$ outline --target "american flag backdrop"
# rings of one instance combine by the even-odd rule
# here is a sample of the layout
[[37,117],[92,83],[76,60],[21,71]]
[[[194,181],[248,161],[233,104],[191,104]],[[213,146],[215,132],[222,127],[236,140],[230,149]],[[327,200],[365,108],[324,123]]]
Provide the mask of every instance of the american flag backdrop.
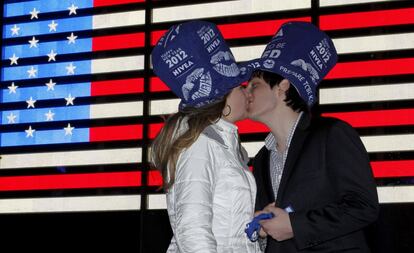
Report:
[[[101,0],[63,1],[5,1],[3,8],[3,24],[1,112],[1,160],[0,195],[5,197],[1,199],[0,212],[53,212],[107,210],[140,210],[140,199],[138,191],[142,183],[143,108],[145,40],[145,6],[143,1],[105,1]],[[56,197],[56,191],[64,192],[60,197]]]
[[[161,184],[159,172],[148,169],[149,144],[163,125],[163,116],[176,111],[179,101],[151,71],[150,53],[154,44],[171,25],[191,19],[203,19],[216,23],[231,47],[237,61],[244,61],[259,57],[266,44],[283,22],[295,20],[313,22],[332,37],[339,54],[339,62],[321,84],[319,111],[324,115],[343,119],[356,128],[370,156],[381,204],[414,204],[414,0],[291,0],[287,1],[251,0],[224,1],[220,0],[177,0],[173,1],[153,0],[5,0],[3,4],[2,33],[2,52],[0,106],[0,213],[49,213],[89,211],[130,211],[165,210],[165,195],[158,189]],[[243,144],[252,158],[262,145],[268,129],[259,123],[246,120],[238,123]]]

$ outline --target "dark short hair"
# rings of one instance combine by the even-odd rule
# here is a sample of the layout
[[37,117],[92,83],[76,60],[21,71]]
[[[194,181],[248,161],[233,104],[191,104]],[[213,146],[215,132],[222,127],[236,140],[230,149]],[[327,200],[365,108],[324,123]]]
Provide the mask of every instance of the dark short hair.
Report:
[[[307,106],[306,102],[302,99],[296,89],[291,85],[287,92],[286,93],[286,97],[284,101],[286,102],[287,106],[291,107],[292,110],[295,111],[299,112],[304,111],[308,111],[309,109]],[[263,79],[264,81],[270,85],[270,88],[272,88],[276,85],[279,85],[282,80],[287,78],[285,78],[278,74],[266,71],[259,70],[255,70],[252,74],[251,79],[255,77]]]

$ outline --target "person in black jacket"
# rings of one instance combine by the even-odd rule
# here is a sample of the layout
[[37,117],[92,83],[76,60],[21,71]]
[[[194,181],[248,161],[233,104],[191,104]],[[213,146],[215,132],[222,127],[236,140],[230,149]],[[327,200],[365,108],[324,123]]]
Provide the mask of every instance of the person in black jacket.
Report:
[[262,229],[259,235],[267,237],[266,253],[313,252],[370,252],[364,237],[363,229],[377,219],[379,208],[377,192],[367,152],[356,131],[349,124],[337,119],[310,115],[310,109],[317,101],[317,86],[337,62],[337,55],[334,45],[329,37],[312,24],[304,22],[288,22],[282,26],[267,46],[261,58],[251,61],[247,65],[255,70],[248,84],[249,118],[267,124],[271,131],[265,141],[265,145],[253,159],[253,169],[257,185],[256,209],[258,213],[271,211],[276,217],[261,221]]

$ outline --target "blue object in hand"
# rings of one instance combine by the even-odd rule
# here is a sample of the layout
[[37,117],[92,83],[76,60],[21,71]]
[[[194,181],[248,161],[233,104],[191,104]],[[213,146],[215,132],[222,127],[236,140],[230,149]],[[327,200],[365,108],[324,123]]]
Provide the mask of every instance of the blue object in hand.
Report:
[[252,242],[257,241],[257,240],[259,236],[259,232],[261,228],[261,226],[259,222],[261,220],[270,219],[274,217],[274,214],[272,213],[263,213],[253,218],[255,219],[253,219],[251,222],[246,225],[246,227],[245,231],[248,237]]
[[[245,231],[248,237],[252,242],[257,241],[259,234],[259,233],[261,226],[259,222],[261,220],[274,218],[274,214],[272,213],[263,213],[253,218],[255,219],[253,219],[251,222],[246,225],[246,227]],[[294,212],[294,210],[292,206],[290,205],[288,205],[284,210],[289,213]]]

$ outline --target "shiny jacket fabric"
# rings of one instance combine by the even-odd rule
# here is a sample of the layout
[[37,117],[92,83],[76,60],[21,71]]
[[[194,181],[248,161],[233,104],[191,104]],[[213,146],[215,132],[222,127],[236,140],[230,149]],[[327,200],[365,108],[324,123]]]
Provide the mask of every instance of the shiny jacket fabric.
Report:
[[170,222],[173,232],[173,237],[167,252],[171,253],[204,252],[233,252],[237,253],[252,252],[259,252],[258,244],[249,241],[244,231],[246,224],[252,219],[254,212],[256,189],[255,180],[247,165],[247,153],[243,150],[241,155],[236,126],[221,119],[216,123],[206,128],[194,144],[185,150],[180,156],[177,162],[175,181],[167,193],[167,206]]

